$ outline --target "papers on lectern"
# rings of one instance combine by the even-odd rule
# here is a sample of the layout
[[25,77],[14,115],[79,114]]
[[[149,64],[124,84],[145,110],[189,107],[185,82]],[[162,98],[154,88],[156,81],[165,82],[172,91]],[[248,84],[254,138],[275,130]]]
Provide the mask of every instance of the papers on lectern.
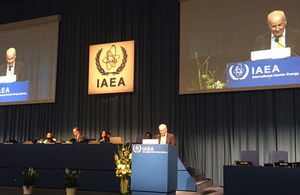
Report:
[[9,83],[16,82],[16,75],[13,75],[9,76],[0,76],[0,83]]
[[254,61],[258,60],[273,59],[286,58],[291,56],[291,48],[289,47],[285,47],[287,48],[276,49],[268,50],[252,51],[251,54],[251,60]]
[[157,139],[143,139],[142,144],[159,144],[159,140]]

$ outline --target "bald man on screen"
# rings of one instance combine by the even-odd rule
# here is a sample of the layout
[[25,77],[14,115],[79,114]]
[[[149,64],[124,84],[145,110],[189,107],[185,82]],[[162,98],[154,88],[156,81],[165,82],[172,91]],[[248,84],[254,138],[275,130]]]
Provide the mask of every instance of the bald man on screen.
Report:
[[5,76],[16,75],[16,81],[25,81],[26,79],[26,74],[24,69],[24,65],[22,62],[16,61],[16,57],[17,57],[15,48],[9,48],[6,53],[6,61],[8,62],[0,66],[0,76]]
[[286,28],[287,24],[287,19],[284,12],[280,10],[275,10],[268,15],[267,19],[267,23],[270,30],[270,32],[264,34],[257,37],[254,44],[253,49],[254,51],[270,49],[278,49],[286,47],[290,47],[293,55],[297,57],[300,53],[300,31],[298,30]]

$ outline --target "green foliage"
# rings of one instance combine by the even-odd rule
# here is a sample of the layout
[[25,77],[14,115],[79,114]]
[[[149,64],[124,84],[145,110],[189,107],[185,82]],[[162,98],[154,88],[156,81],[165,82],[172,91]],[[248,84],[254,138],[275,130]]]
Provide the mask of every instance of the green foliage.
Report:
[[[129,184],[128,177],[131,177],[131,169],[132,153],[130,152],[131,148],[131,144],[129,143],[128,142],[126,143],[122,142],[122,147],[119,147],[119,144],[118,147],[118,154],[115,154],[115,162],[117,166],[116,171],[116,175],[118,178],[119,176],[121,180],[120,187],[120,193],[123,195],[127,195],[128,193]],[[125,146],[128,143],[128,145],[127,147]]]
[[34,169],[30,167],[28,172],[26,173],[23,172],[23,185],[26,186],[27,190],[29,187],[29,186],[33,186],[38,180],[38,176],[36,172],[37,171],[32,170]]
[[118,145],[118,154],[115,154],[115,162],[117,166],[116,171],[116,176],[119,177],[131,177],[131,165],[132,155],[130,151],[131,145],[130,143],[128,147],[124,146],[128,143],[122,143],[122,147],[121,149]]
[[66,188],[77,188],[79,186],[79,182],[78,180],[80,172],[80,170],[78,174],[76,174],[76,171],[70,171],[70,170],[66,168],[65,172],[66,174],[65,178],[64,185]]
[[[202,64],[199,63],[197,53],[195,53],[196,60],[198,71],[198,73],[197,77],[200,89],[200,90],[211,89],[222,89],[227,88],[227,83],[222,83],[221,81],[223,78],[226,72],[227,68],[225,69],[223,74],[219,81],[215,78],[215,74],[217,71],[219,67],[218,67],[214,70],[213,71],[209,69],[209,61],[210,56],[206,59],[204,63]],[[198,88],[194,79],[193,77],[191,80],[192,88],[190,88],[190,90],[194,90]]]

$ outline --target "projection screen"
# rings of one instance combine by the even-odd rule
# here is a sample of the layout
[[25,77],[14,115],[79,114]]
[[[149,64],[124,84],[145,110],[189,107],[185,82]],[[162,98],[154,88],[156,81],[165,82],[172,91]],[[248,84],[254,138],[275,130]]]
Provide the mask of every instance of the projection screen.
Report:
[[[300,53],[295,50],[300,48],[297,44],[291,46],[292,52],[290,52],[291,56],[284,57],[279,59],[266,57],[266,59],[261,59],[254,61],[251,60],[251,51],[259,51],[261,54],[268,47],[254,48],[254,44],[256,37],[266,33],[271,33],[267,21],[268,14],[275,10],[280,10],[284,11],[287,21],[286,28],[300,30],[300,13],[298,9],[300,6],[300,1],[292,0],[288,1],[270,0],[259,1],[229,0],[224,1],[216,0],[182,0],[180,3],[180,81],[179,94],[203,93],[237,91],[244,90],[255,90],[281,88],[291,88],[300,86],[300,60],[298,56]],[[300,44],[300,37],[296,37],[295,41]],[[289,31],[287,31],[286,38],[289,39]]]
[[[60,15],[54,15],[56,16],[51,16],[12,23],[0,25],[0,101],[0,105],[23,104],[46,103],[55,102],[56,80],[58,39]],[[15,51],[15,63],[11,68],[8,62],[8,52],[13,48]],[[9,73],[12,69],[13,73]]]

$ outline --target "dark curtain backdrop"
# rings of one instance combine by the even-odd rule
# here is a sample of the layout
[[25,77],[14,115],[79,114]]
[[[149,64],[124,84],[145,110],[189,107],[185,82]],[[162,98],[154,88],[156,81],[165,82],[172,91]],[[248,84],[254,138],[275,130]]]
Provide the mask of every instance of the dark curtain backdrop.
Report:
[[[90,138],[99,138],[101,130],[105,129],[111,132],[112,136],[122,136],[125,140],[135,141],[137,135],[150,131],[154,134],[158,134],[158,124],[163,123],[167,124],[170,133],[175,133],[178,148],[178,153],[184,164],[196,169],[198,173],[204,173],[207,178],[211,178],[214,185],[223,185],[223,165],[231,164],[236,160],[241,160],[241,150],[259,150],[260,156],[260,164],[266,163],[268,159],[268,152],[272,150],[286,150],[289,154],[289,161],[300,161],[299,151],[300,147],[299,115],[300,103],[299,105],[300,89],[292,89],[206,94],[178,95],[179,73],[179,11],[180,3],[176,0],[40,0],[0,0],[0,24],[60,14],[63,18],[60,23],[57,73],[56,102],[47,104],[0,106],[0,143],[13,138],[20,142],[37,138],[45,138],[47,132],[52,131],[57,139],[68,140],[72,137],[72,128],[78,126],[83,134]],[[122,41],[135,40],[135,89],[133,93],[97,95],[88,95],[88,67],[89,45]],[[6,54],[0,54],[4,58]]]

